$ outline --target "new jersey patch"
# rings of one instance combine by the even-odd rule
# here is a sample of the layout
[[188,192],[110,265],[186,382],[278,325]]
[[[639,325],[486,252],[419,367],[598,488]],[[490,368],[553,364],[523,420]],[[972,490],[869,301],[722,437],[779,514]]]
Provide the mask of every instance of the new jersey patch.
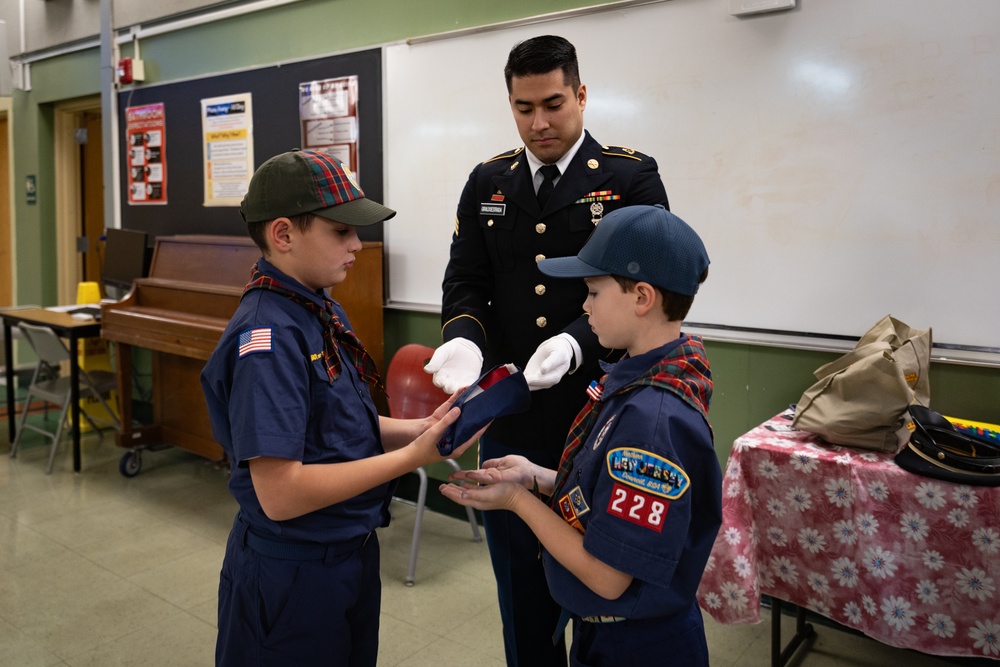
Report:
[[272,327],[257,327],[259,328],[248,329],[240,334],[238,340],[238,350],[240,358],[253,353],[272,352]]
[[619,483],[614,483],[607,510],[608,514],[624,519],[638,525],[658,532],[662,532],[665,519],[670,503],[666,502],[655,496]]
[[689,488],[690,480],[684,471],[676,464],[663,457],[643,450],[632,448],[617,448],[608,452],[606,460],[609,473],[613,479],[623,484],[643,491],[647,493],[673,500],[680,498]]

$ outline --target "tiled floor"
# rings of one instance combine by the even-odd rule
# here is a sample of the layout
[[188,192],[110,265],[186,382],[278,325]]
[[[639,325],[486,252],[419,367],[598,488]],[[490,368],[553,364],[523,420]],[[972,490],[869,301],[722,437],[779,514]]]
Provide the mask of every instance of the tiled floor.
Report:
[[[117,472],[122,450],[90,433],[84,438],[82,474],[72,474],[68,442],[62,447],[52,476],[42,474],[48,447],[24,445],[16,460],[9,460],[6,423],[2,422],[0,438],[0,665],[15,667],[62,665],[106,667],[118,665],[185,666],[212,665],[218,573],[235,506],[226,489],[226,473],[200,458],[176,449],[144,454],[141,474],[129,480]],[[410,504],[394,502],[394,525],[380,532],[383,554],[383,605],[380,665],[384,667],[465,666],[502,667],[503,659],[494,584],[484,543],[473,543],[468,523],[433,512],[426,513],[415,587],[404,586],[414,510]],[[817,639],[805,657],[792,663],[813,667],[840,665],[906,665],[910,667],[945,666],[946,661],[896,649],[822,626]],[[756,626],[724,626],[706,620],[714,667],[770,665],[770,620]],[[785,618],[788,633],[794,621]]]

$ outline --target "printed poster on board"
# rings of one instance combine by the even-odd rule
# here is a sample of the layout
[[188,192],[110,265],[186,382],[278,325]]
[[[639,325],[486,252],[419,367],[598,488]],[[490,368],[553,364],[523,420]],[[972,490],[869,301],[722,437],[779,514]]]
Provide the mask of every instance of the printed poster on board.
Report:
[[358,151],[358,76],[353,75],[342,77],[300,83],[300,110],[301,144],[304,149],[322,151],[341,161],[359,178]]
[[132,205],[167,204],[165,140],[165,111],[163,102],[141,106],[126,108],[126,133],[128,144],[128,203]]
[[204,206],[239,206],[247,190],[253,171],[252,94],[245,93],[201,100],[203,134],[204,138],[204,173],[205,179]]

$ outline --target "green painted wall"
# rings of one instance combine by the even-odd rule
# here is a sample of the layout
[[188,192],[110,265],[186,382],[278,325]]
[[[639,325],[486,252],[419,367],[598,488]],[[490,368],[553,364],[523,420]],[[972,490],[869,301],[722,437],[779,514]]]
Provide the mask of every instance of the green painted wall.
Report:
[[[509,0],[504,3],[476,3],[465,0],[427,0],[418,3],[399,0],[306,0],[288,6],[143,40],[141,47],[149,84],[210,75],[293,59],[314,57],[391,43],[411,37],[450,31],[603,3],[583,0]],[[17,260],[16,302],[52,304],[56,298],[55,275],[52,127],[54,103],[99,93],[100,65],[97,49],[36,63],[32,67],[32,91],[15,93],[12,114],[14,133],[15,232]],[[831,354],[708,341],[707,345],[717,385],[711,414],[721,459],[726,459],[733,439],[796,400],[812,381],[812,371],[836,356]],[[944,413],[983,421],[1000,422],[1000,370],[937,364],[931,369],[933,406]],[[386,314],[386,358],[405,343],[418,342],[434,346],[440,342],[438,315],[390,310]],[[21,185],[29,173],[38,179],[38,204],[26,205]],[[496,78],[498,88],[502,85],[501,72],[486,72],[482,75]],[[430,471],[433,477],[444,478],[447,466]],[[482,146],[484,157],[502,147]],[[427,72],[428,90],[432,90],[434,72]],[[579,45],[582,49],[603,48],[599,45]],[[471,453],[463,463],[472,464]]]

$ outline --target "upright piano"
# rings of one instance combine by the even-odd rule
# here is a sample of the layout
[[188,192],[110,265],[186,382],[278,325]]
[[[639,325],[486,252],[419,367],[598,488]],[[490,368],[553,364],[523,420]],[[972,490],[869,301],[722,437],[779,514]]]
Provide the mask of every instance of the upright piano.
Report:
[[[129,293],[122,300],[102,306],[101,336],[114,343],[122,430],[116,444],[129,449],[173,445],[221,463],[225,458],[221,447],[215,442],[200,384],[200,374],[237,307],[252,267],[261,252],[248,237],[193,235],[157,237],[148,277],[135,280]],[[355,329],[381,369],[384,354],[382,304],[382,243],[365,242],[346,283],[331,290],[331,295],[345,306]],[[132,402],[133,346],[151,350],[152,424],[135,425]]]

